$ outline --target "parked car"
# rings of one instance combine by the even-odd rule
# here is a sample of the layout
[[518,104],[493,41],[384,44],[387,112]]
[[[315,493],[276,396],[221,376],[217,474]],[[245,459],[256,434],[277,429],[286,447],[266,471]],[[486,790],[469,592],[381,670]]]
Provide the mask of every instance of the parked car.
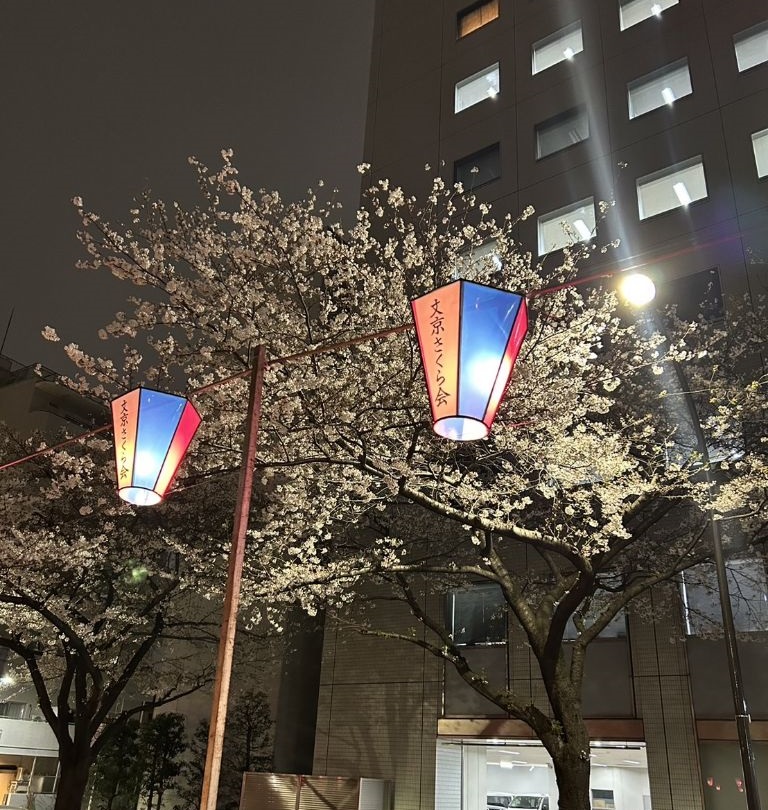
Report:
[[536,794],[488,793],[487,796],[487,810],[550,810],[549,796]]

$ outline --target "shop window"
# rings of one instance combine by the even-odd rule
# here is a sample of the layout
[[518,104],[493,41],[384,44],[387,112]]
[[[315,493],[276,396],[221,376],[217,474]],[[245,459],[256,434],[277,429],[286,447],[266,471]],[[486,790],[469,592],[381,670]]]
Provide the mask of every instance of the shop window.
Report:
[[552,251],[560,249],[579,242],[589,241],[595,235],[596,219],[593,197],[589,197],[539,217],[537,225],[538,235],[538,255],[543,256]]
[[461,38],[479,29],[493,21],[499,17],[499,0],[482,0],[482,2],[475,3],[468,7],[458,12],[457,19],[457,37]]
[[499,62],[496,63],[458,82],[455,87],[455,103],[454,112],[458,113],[485,100],[495,98],[498,94],[500,89],[499,78]]
[[581,106],[559,114],[541,123],[536,125],[536,158],[540,159],[565,149],[586,140],[589,136],[589,122],[585,106]]
[[[768,588],[766,584],[765,562],[762,558],[730,559],[726,564],[727,579],[736,630],[740,632],[756,632],[768,630]],[[722,625],[722,620],[715,568],[713,564],[699,566],[681,574],[681,591],[687,635],[706,635]]]
[[734,35],[734,46],[739,73],[745,71],[762,63],[768,62],[768,22],[764,22]]
[[459,160],[454,163],[454,183],[462,183],[465,190],[472,190],[498,179],[501,175],[500,145],[498,143]]
[[506,643],[506,604],[500,587],[494,583],[476,583],[466,588],[451,590],[447,596],[447,625],[455,643],[459,645],[481,645]]
[[[496,810],[558,810],[559,794],[552,759],[538,740],[486,739],[459,740],[438,738],[436,750],[435,793],[439,798],[437,806],[449,810],[470,810],[477,808]],[[591,805],[594,810],[638,810],[651,807],[646,744],[634,741],[594,741],[589,748]]]
[[692,86],[687,57],[664,66],[629,83],[627,87],[628,93],[628,110],[630,119],[636,118],[653,110],[666,106],[673,106],[676,101],[692,93]]
[[660,18],[663,11],[673,6],[678,4],[679,0],[620,0],[619,6],[620,22],[620,29],[623,31],[649,18]]
[[583,42],[581,21],[577,21],[534,43],[532,47],[532,73],[537,74],[563,61],[571,61],[576,54],[583,51]]
[[758,177],[760,178],[768,176],[768,129],[764,129],[751,135],[752,144]]
[[708,193],[704,168],[701,156],[696,157],[639,178],[636,182],[639,216],[641,220],[678,208],[686,208],[692,203],[707,197]]

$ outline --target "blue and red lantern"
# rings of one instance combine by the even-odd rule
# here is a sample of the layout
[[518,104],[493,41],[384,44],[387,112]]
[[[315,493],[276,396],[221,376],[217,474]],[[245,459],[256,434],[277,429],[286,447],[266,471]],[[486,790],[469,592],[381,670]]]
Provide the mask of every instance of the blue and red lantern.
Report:
[[200,416],[190,401],[184,397],[140,387],[113,400],[111,404],[113,421],[118,493],[123,500],[135,505],[153,505],[160,502],[169,488],[201,421]]
[[527,308],[524,296],[466,280],[457,280],[414,300],[411,304],[429,396],[434,432],[441,436],[458,442],[485,438],[489,433],[500,402],[510,377],[528,326]]

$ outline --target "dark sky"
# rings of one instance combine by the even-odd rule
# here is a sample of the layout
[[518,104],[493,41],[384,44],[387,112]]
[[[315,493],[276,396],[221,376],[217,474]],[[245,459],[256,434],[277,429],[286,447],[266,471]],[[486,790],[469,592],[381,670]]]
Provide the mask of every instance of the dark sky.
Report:
[[14,314],[2,353],[22,363],[41,362],[61,372],[72,370],[60,347],[39,337],[43,325],[55,326],[62,338],[98,352],[96,332],[121,305],[126,289],[108,276],[74,270],[82,249],[76,239],[78,221],[69,200],[79,194],[93,210],[112,218],[125,219],[133,197],[147,187],[166,199],[193,199],[195,185],[186,158],[193,153],[214,166],[221,148],[232,147],[244,183],[278,189],[285,197],[298,197],[320,178],[341,189],[345,206],[355,206],[360,183],[355,167],[361,158],[374,0],[129,0],[5,0],[0,11],[0,128],[2,148],[0,343],[13,308]]

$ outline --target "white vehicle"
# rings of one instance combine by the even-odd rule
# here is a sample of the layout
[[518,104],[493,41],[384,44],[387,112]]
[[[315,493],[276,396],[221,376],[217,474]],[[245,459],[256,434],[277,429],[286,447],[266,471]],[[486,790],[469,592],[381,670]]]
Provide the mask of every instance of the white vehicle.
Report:
[[487,810],[550,810],[549,796],[538,794],[487,793]]

